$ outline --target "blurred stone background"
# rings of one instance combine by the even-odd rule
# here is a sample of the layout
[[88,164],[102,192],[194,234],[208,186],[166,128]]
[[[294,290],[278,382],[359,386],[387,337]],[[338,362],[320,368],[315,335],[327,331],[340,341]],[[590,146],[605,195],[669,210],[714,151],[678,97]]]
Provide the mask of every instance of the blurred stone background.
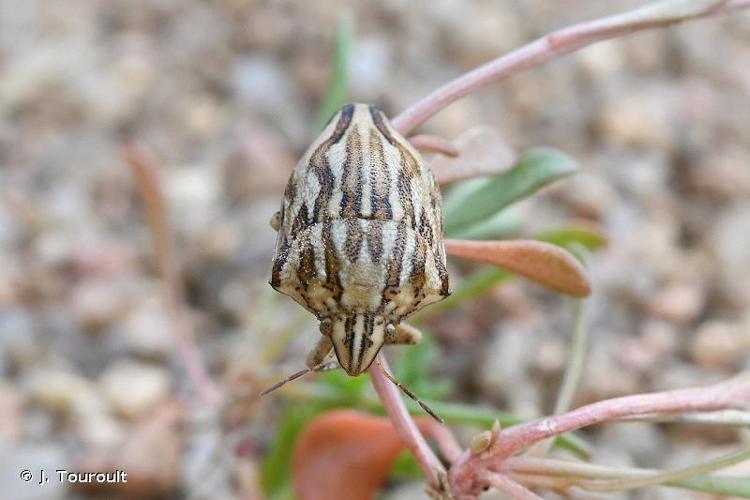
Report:
[[[75,469],[98,453],[130,441],[134,431],[190,389],[178,358],[153,263],[146,221],[130,174],[118,151],[129,137],[144,143],[158,160],[199,343],[213,372],[222,377],[240,371],[269,376],[256,353],[272,340],[253,321],[265,296],[275,234],[268,225],[292,166],[316,133],[316,113],[328,79],[333,33],[346,1],[131,0],[127,2],[0,0],[0,374],[0,489],[4,498],[58,498],[82,495],[53,484],[35,490],[17,479],[21,468]],[[581,172],[521,204],[525,235],[575,220],[599,225],[611,244],[592,259],[591,353],[577,404],[614,396],[718,381],[750,365],[750,15],[698,22],[603,43],[488,87],[442,112],[421,129],[450,138],[481,122],[497,126],[515,148],[549,144],[579,160]],[[644,4],[636,1],[411,1],[359,2],[351,8],[356,28],[350,80],[352,100],[375,103],[391,116],[450,78],[559,26]],[[565,360],[570,321],[569,300],[520,281],[503,286],[490,296],[438,318],[431,326],[447,361],[436,369],[456,380],[455,399],[479,402],[529,416],[550,410]],[[627,423],[590,431],[600,463],[675,467],[724,450],[739,440],[739,430]],[[180,495],[193,488],[198,430],[160,432],[163,496]],[[305,319],[291,351],[303,353],[313,342],[314,323]],[[685,498],[685,493],[656,488],[631,498]],[[210,498],[234,498],[238,489],[228,482]],[[283,297],[277,307],[299,318],[299,307]],[[278,370],[299,365],[302,353]]]

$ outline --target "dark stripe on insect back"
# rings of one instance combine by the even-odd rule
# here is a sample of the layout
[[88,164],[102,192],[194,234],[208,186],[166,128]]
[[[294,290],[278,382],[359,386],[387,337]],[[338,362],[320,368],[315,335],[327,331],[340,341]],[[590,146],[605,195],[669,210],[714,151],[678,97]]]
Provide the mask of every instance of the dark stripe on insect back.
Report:
[[341,110],[339,119],[331,136],[318,146],[311,157],[309,164],[309,168],[315,171],[319,181],[320,187],[320,191],[316,199],[313,209],[312,219],[315,221],[321,221],[321,212],[324,211],[328,201],[331,197],[334,189],[334,179],[326,155],[330,147],[338,143],[342,138],[349,127],[353,118],[354,108],[354,104],[347,104]]
[[383,224],[379,221],[375,221],[368,223],[366,234],[369,255],[374,263],[379,263],[382,258],[383,252],[383,241],[384,237]]
[[347,259],[351,262],[356,262],[359,257],[363,240],[359,219],[347,219],[345,228],[346,236],[344,250]]
[[282,243],[274,261],[270,283],[273,288],[278,289],[281,285],[280,278],[280,274],[288,258],[288,254],[290,249],[290,245],[286,243]]
[[404,223],[399,223],[397,227],[397,232],[394,244],[393,254],[388,267],[386,279],[386,287],[400,287],[400,276],[403,264],[406,242],[406,231],[407,229]]
[[366,350],[374,344],[370,338],[372,334],[374,325],[374,315],[366,315],[364,319],[363,331],[360,340],[360,345],[359,354],[357,362],[357,366],[360,370],[362,368],[362,364]]
[[393,220],[393,215],[389,197],[390,195],[391,176],[390,170],[385,160],[382,142],[379,140],[378,133],[372,129],[369,129],[369,145],[370,167],[371,202],[372,217],[375,219],[386,220]]
[[326,287],[331,293],[333,299],[337,302],[340,300],[343,290],[338,272],[341,268],[341,263],[336,251],[332,236],[331,222],[323,224],[322,236],[324,249],[324,255],[326,275]]
[[395,137],[386,123],[383,115],[378,108],[371,106],[369,108],[373,123],[377,129],[389,143],[398,149],[401,157],[399,162],[400,172],[397,181],[397,185],[400,202],[406,213],[405,218],[411,219],[411,228],[416,229],[417,222],[414,218],[414,201],[411,194],[410,180],[421,175],[421,171],[417,160],[402,142],[400,138]]
[[303,230],[312,224],[308,217],[307,205],[303,202],[291,226],[291,235],[293,239],[299,235]]
[[380,132],[389,143],[394,144],[394,138],[384,120],[382,112],[376,107],[371,105],[369,106],[369,110],[373,123]]
[[353,361],[354,340],[355,333],[354,332],[354,328],[356,324],[356,320],[357,316],[350,315],[346,318],[344,328],[345,332],[345,336],[344,343],[347,348],[348,354],[348,358],[349,366],[352,366]]
[[[362,184],[362,173],[364,160],[362,151],[360,134],[356,131],[351,131],[347,139],[346,150],[346,156],[343,166],[343,172],[340,184],[340,188],[342,193],[342,198],[340,204],[340,218],[356,218],[360,216]],[[355,186],[353,190],[349,188],[349,184]],[[350,176],[355,176],[352,183]]]
[[410,271],[409,282],[413,287],[416,294],[414,298],[412,306],[406,314],[407,316],[417,309],[426,296],[425,288],[427,280],[425,269],[426,253],[430,250],[425,247],[424,243],[418,240],[415,243],[415,251],[412,253],[410,261],[411,267]]

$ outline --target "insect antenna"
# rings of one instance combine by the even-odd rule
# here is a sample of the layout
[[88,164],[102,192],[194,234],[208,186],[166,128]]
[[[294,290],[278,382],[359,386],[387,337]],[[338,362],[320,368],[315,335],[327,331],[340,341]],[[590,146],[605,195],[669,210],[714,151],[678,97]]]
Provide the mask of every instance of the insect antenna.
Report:
[[280,388],[287,383],[297,379],[315,370],[309,368],[305,368],[289,376],[285,379],[278,382],[261,392],[259,396],[264,396]]
[[386,377],[405,394],[414,401],[428,414],[439,423],[444,423],[444,420],[440,417],[427,405],[422,401],[410,390],[397,381],[380,362],[380,359],[376,359],[377,362],[381,370]]

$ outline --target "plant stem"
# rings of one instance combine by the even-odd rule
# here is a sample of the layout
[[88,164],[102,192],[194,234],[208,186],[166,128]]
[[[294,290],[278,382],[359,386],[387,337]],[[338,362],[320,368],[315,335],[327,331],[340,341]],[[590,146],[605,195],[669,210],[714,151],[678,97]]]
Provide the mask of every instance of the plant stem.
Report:
[[[560,414],[568,410],[572,407],[575,394],[580,384],[584,369],[588,344],[588,331],[586,327],[586,300],[574,300],[573,305],[573,326],[571,338],[570,352],[563,379],[554,410],[554,414]],[[528,454],[532,456],[545,456],[552,447],[554,440],[548,439],[538,443]]]
[[451,468],[450,481],[454,492],[472,492],[480,485],[476,480],[478,472],[495,468],[501,464],[508,458],[540,440],[587,426],[629,416],[658,413],[676,413],[750,408],[750,374],[746,374],[708,387],[684,389],[616,398],[591,404],[561,415],[552,416],[512,427],[501,432],[496,445],[483,454],[470,456],[462,455],[462,459]]
[[652,28],[664,27],[690,20],[723,14],[733,11],[750,8],[750,0],[663,0],[620,14],[577,24],[555,31],[473,70],[442,86],[401,113],[391,121],[392,125],[405,136],[409,134],[418,126],[450,104],[488,84],[503,79],[560,55],[568,53],[597,42]]
[[422,470],[430,485],[436,488],[440,488],[442,482],[439,478],[447,473],[428,445],[408,411],[396,386],[390,382],[381,370],[389,370],[386,358],[382,352],[378,355],[380,363],[373,363],[368,371],[374,388],[378,395],[396,431],[413,456],[416,462]]
[[483,479],[490,485],[499,491],[517,500],[543,500],[542,498],[512,479],[504,475],[496,473],[483,473]]
[[588,343],[588,331],[586,327],[586,300],[575,300],[573,303],[573,309],[574,323],[572,332],[570,349],[571,353],[565,371],[557,401],[555,406],[554,413],[558,414],[567,411],[572,407],[574,398],[582,377],[586,358]]
[[715,425],[739,427],[750,427],[750,412],[746,411],[732,410],[724,410],[726,411],[692,413],[677,415],[648,415],[618,419],[617,422],[640,422],[663,423],[685,423],[707,425]]
[[166,212],[161,184],[157,170],[148,154],[135,143],[124,146],[122,153],[134,176],[140,196],[145,208],[158,270],[164,285],[165,300],[175,335],[178,350],[183,361],[188,378],[205,404],[212,408],[217,406],[221,398],[221,392],[208,374],[200,353],[194,341],[194,334],[191,323],[184,308],[184,299],[183,285],[172,247],[171,230]]

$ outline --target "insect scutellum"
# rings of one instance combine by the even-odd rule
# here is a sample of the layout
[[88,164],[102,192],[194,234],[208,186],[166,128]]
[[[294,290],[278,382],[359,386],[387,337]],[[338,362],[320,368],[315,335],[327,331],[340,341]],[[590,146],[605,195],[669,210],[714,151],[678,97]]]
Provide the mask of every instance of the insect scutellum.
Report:
[[350,375],[359,375],[371,365],[384,344],[416,344],[420,333],[402,321],[423,307],[441,300],[450,293],[442,235],[441,198],[433,174],[410,143],[394,129],[378,108],[365,104],[347,104],[336,113],[296,166],[286,187],[279,212],[271,220],[278,233],[270,284],[277,290],[291,297],[320,319],[321,338],[307,359],[308,371],[318,371],[338,364]]

